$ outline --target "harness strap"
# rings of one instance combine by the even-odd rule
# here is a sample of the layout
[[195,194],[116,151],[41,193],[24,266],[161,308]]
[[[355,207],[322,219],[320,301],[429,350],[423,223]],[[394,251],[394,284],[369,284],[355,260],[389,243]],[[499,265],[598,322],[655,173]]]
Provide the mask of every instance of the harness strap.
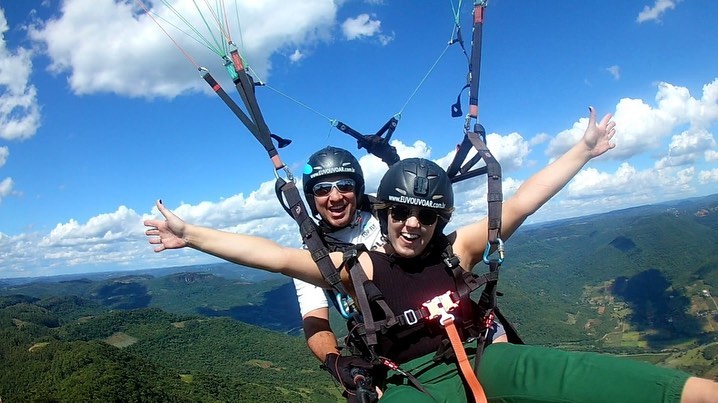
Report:
[[445,328],[456,356],[458,365],[463,378],[470,389],[474,398],[474,403],[486,403],[487,399],[486,395],[476,375],[472,369],[471,365],[455,326],[452,317],[442,322]]
[[348,251],[344,253],[344,264],[350,265],[349,272],[359,305],[363,319],[362,319],[365,335],[366,343],[372,355],[372,360],[376,357],[375,347],[378,343],[376,332],[376,323],[373,319],[368,297],[364,287],[369,281],[363,269],[359,263],[357,257],[357,249]]
[[467,355],[463,347],[463,344],[454,323],[454,316],[450,312],[459,306],[459,302],[452,299],[450,290],[424,303],[423,305],[429,312],[429,320],[438,318],[441,325],[445,328],[455,354],[460,371],[474,398],[474,403],[486,403],[487,399],[484,391],[476,375],[472,369]]
[[[364,148],[370,153],[378,157],[389,166],[393,165],[400,160],[395,147],[389,145],[390,139],[398,124],[398,119],[392,116],[374,135],[363,135],[346,124],[340,121],[333,122],[337,129],[351,136],[357,140],[358,148]],[[386,133],[385,137],[382,136]]]
[[[284,208],[298,224],[303,241],[324,278],[327,282],[334,290],[343,295],[347,295],[347,291],[342,282],[341,277],[339,272],[331,260],[328,249],[321,235],[318,227],[308,214],[306,207],[299,194],[296,184],[292,181],[287,182],[281,178],[277,178],[275,185],[275,190],[283,195],[284,199],[278,197]],[[287,205],[283,204],[286,198]]]
[[[458,267],[453,270],[455,277],[458,276],[456,283],[459,291],[450,293],[451,301],[458,302],[464,300],[475,290],[486,284],[495,283],[499,277],[498,271],[491,272],[478,275],[465,271],[462,267]],[[396,323],[403,326],[408,326],[416,324],[419,320],[426,319],[430,319],[431,314],[427,308],[423,306],[416,309],[409,309],[396,316]],[[460,304],[459,309],[467,315],[462,315],[462,319],[465,324],[469,325],[471,320],[471,315],[468,314],[470,307],[466,304]],[[388,322],[386,326],[391,326]]]

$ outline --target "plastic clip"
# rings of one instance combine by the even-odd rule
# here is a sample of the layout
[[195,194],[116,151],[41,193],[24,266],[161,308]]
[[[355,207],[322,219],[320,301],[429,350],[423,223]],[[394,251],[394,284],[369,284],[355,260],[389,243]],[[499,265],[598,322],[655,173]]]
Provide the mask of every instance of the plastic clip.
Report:
[[447,292],[436,297],[424,303],[423,306],[426,307],[429,313],[428,319],[433,319],[439,317],[439,321],[442,325],[449,320],[454,320],[454,316],[448,312],[459,306],[458,303],[453,301],[451,297],[451,291],[447,291]]

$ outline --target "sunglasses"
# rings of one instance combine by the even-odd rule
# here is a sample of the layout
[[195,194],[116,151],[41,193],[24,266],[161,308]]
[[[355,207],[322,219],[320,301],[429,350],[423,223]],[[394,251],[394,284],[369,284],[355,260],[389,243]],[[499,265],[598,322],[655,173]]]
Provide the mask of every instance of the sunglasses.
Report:
[[411,216],[415,216],[421,224],[427,226],[435,224],[438,218],[438,211],[431,209],[413,208],[403,205],[390,206],[389,212],[391,217],[394,221],[401,222],[406,221]]
[[342,179],[332,182],[321,182],[314,185],[312,189],[314,196],[321,197],[327,196],[331,193],[333,188],[335,188],[341,193],[347,193],[354,192],[356,187],[356,182],[352,179]]

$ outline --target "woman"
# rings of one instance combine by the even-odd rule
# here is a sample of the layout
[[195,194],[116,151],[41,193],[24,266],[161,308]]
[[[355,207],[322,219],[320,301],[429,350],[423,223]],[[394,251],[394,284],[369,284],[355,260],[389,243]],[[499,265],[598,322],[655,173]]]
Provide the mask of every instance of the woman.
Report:
[[[597,354],[563,352],[559,350],[503,343],[495,343],[486,348],[479,369],[479,379],[490,401],[596,401],[647,401],[718,402],[718,384],[677,371]],[[393,165],[382,180],[377,195],[380,202],[378,214],[389,243],[379,250],[360,254],[358,260],[367,278],[375,283],[394,312],[412,309],[456,284],[443,265],[438,244],[446,238],[441,232],[453,212],[453,193],[447,174],[433,162],[420,159],[409,159]],[[157,207],[167,220],[146,220],[147,234],[157,253],[167,249],[190,247],[242,265],[285,274],[323,287],[327,286],[309,253],[303,250],[283,247],[267,239],[224,232],[186,224],[158,202]],[[450,402],[467,401],[466,391],[455,365],[450,362],[437,362],[432,359],[444,336],[435,326],[425,326],[407,341],[395,334],[381,335],[378,348],[380,353],[413,372],[426,390],[421,391],[391,372],[387,378],[381,401]],[[589,124],[582,139],[562,156],[527,180],[502,206],[502,236],[505,240],[533,213],[560,190],[590,160],[613,148],[611,140],[615,133],[615,124],[608,113],[597,125],[594,108],[590,108]],[[453,251],[464,269],[469,270],[482,260],[487,240],[487,219],[457,229],[453,242]],[[344,269],[342,278],[350,293],[354,292],[349,274]],[[342,262],[342,254],[331,254],[338,268]]]

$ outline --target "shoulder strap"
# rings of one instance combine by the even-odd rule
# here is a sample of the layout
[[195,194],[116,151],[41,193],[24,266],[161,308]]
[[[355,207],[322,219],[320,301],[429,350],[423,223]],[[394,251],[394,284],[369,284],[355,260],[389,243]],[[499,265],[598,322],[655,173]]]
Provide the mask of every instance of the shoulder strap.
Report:
[[280,201],[286,200],[287,205],[282,206],[288,211],[299,227],[300,232],[303,241],[324,278],[332,287],[337,292],[343,295],[347,295],[347,291],[342,282],[339,272],[331,260],[329,253],[330,252],[321,235],[318,227],[314,221],[307,212],[306,208],[293,181],[288,181],[278,178],[275,187],[276,193],[283,195],[284,199],[280,197]]

